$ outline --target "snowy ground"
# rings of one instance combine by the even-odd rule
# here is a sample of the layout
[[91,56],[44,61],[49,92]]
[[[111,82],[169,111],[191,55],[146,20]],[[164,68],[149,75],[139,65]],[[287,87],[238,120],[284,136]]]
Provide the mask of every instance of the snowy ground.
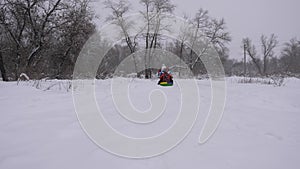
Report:
[[[198,81],[201,97],[201,112],[191,133],[182,143],[168,153],[151,159],[135,160],[118,157],[110,154],[96,146],[87,136],[81,128],[75,112],[71,93],[64,90],[43,90],[34,88],[30,85],[22,84],[17,86],[15,82],[7,83],[0,82],[0,169],[83,169],[115,168],[128,169],[191,169],[195,168],[214,169],[296,169],[300,168],[300,129],[299,125],[300,119],[300,80],[294,79],[287,79],[283,87],[275,87],[271,85],[253,84],[237,84],[234,79],[228,79],[228,85],[226,106],[222,122],[214,135],[206,144],[198,145],[198,138],[210,105],[210,83],[206,80]],[[166,112],[161,118],[151,125],[143,125],[133,124],[123,119],[117,112],[113,105],[110,95],[110,80],[97,82],[96,96],[99,104],[105,111],[105,117],[114,128],[127,135],[138,137],[147,137],[164,131],[175,120],[179,102],[179,89],[175,86],[171,88],[161,88],[166,94],[168,101]],[[130,84],[131,98],[137,109],[143,110],[147,109],[149,105],[147,93],[158,88],[155,81],[135,80]]]

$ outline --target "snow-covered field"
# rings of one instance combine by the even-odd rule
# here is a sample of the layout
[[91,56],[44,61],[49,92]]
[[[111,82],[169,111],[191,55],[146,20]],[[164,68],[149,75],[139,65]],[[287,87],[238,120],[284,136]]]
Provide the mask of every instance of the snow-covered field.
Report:
[[[212,138],[206,143],[199,146],[198,138],[209,108],[211,99],[210,84],[208,80],[197,81],[200,91],[201,103],[199,116],[196,123],[191,132],[185,140],[175,148],[165,154],[153,158],[136,160],[118,157],[103,150],[93,143],[81,128],[75,112],[71,92],[67,92],[68,84],[55,86],[48,88],[54,82],[44,82],[38,85],[40,89],[33,88],[31,84],[22,83],[18,85],[14,82],[6,83],[0,82],[0,169],[97,169],[101,168],[122,169],[192,169],[196,168],[217,169],[299,169],[300,165],[300,80],[294,79],[286,79],[284,86],[278,87],[260,84],[241,84],[232,79],[228,79],[227,86],[227,98],[224,116],[218,129]],[[137,109],[144,110],[149,107],[148,94],[155,89],[160,89],[164,91],[168,100],[165,114],[154,123],[147,125],[134,124],[125,120],[118,114],[110,96],[110,80],[96,82],[96,95],[99,105],[104,111],[104,115],[112,127],[127,135],[138,137],[147,137],[160,133],[169,127],[175,119],[179,108],[180,92],[176,85],[170,88],[162,88],[157,86],[155,81],[133,79],[130,86],[130,97],[133,104]]]

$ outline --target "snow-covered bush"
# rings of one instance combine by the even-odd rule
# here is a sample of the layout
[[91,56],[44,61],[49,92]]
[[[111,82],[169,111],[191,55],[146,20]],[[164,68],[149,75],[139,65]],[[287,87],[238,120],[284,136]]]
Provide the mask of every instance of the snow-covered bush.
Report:
[[227,81],[235,83],[253,84],[263,84],[277,86],[283,86],[284,84],[285,78],[280,76],[275,76],[267,77],[261,78],[263,77],[239,77],[235,76],[233,77],[229,77],[227,80]]
[[72,87],[72,81],[70,80],[50,80],[46,78],[41,80],[36,80],[22,81],[18,82],[18,85],[29,86],[31,86],[37,89],[45,91],[51,90],[52,91],[61,91],[70,92]]

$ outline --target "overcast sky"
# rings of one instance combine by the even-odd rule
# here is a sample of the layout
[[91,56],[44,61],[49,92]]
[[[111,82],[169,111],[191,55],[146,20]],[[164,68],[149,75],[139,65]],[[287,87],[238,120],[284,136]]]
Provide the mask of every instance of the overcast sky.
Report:
[[[291,38],[296,37],[300,39],[300,0],[171,0],[176,6],[175,14],[182,17],[183,13],[193,16],[200,7],[209,11],[209,15],[216,18],[224,18],[227,24],[228,31],[230,32],[233,39],[229,45],[231,58],[235,58],[239,59],[242,58],[242,49],[240,49],[242,38],[246,37],[250,37],[254,43],[258,43],[261,34],[269,35],[273,33],[277,35],[280,42],[280,46],[276,49],[279,51],[282,47],[282,44],[290,40]],[[103,17],[106,15],[107,11],[103,10],[102,1],[98,1],[95,6],[97,14]],[[132,8],[137,8],[138,6],[139,0],[129,0],[132,4]]]

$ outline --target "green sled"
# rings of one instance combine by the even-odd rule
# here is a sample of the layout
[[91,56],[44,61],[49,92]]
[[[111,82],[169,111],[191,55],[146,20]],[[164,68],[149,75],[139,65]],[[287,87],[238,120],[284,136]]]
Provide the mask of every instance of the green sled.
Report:
[[162,82],[158,85],[163,86],[173,86],[173,83]]

